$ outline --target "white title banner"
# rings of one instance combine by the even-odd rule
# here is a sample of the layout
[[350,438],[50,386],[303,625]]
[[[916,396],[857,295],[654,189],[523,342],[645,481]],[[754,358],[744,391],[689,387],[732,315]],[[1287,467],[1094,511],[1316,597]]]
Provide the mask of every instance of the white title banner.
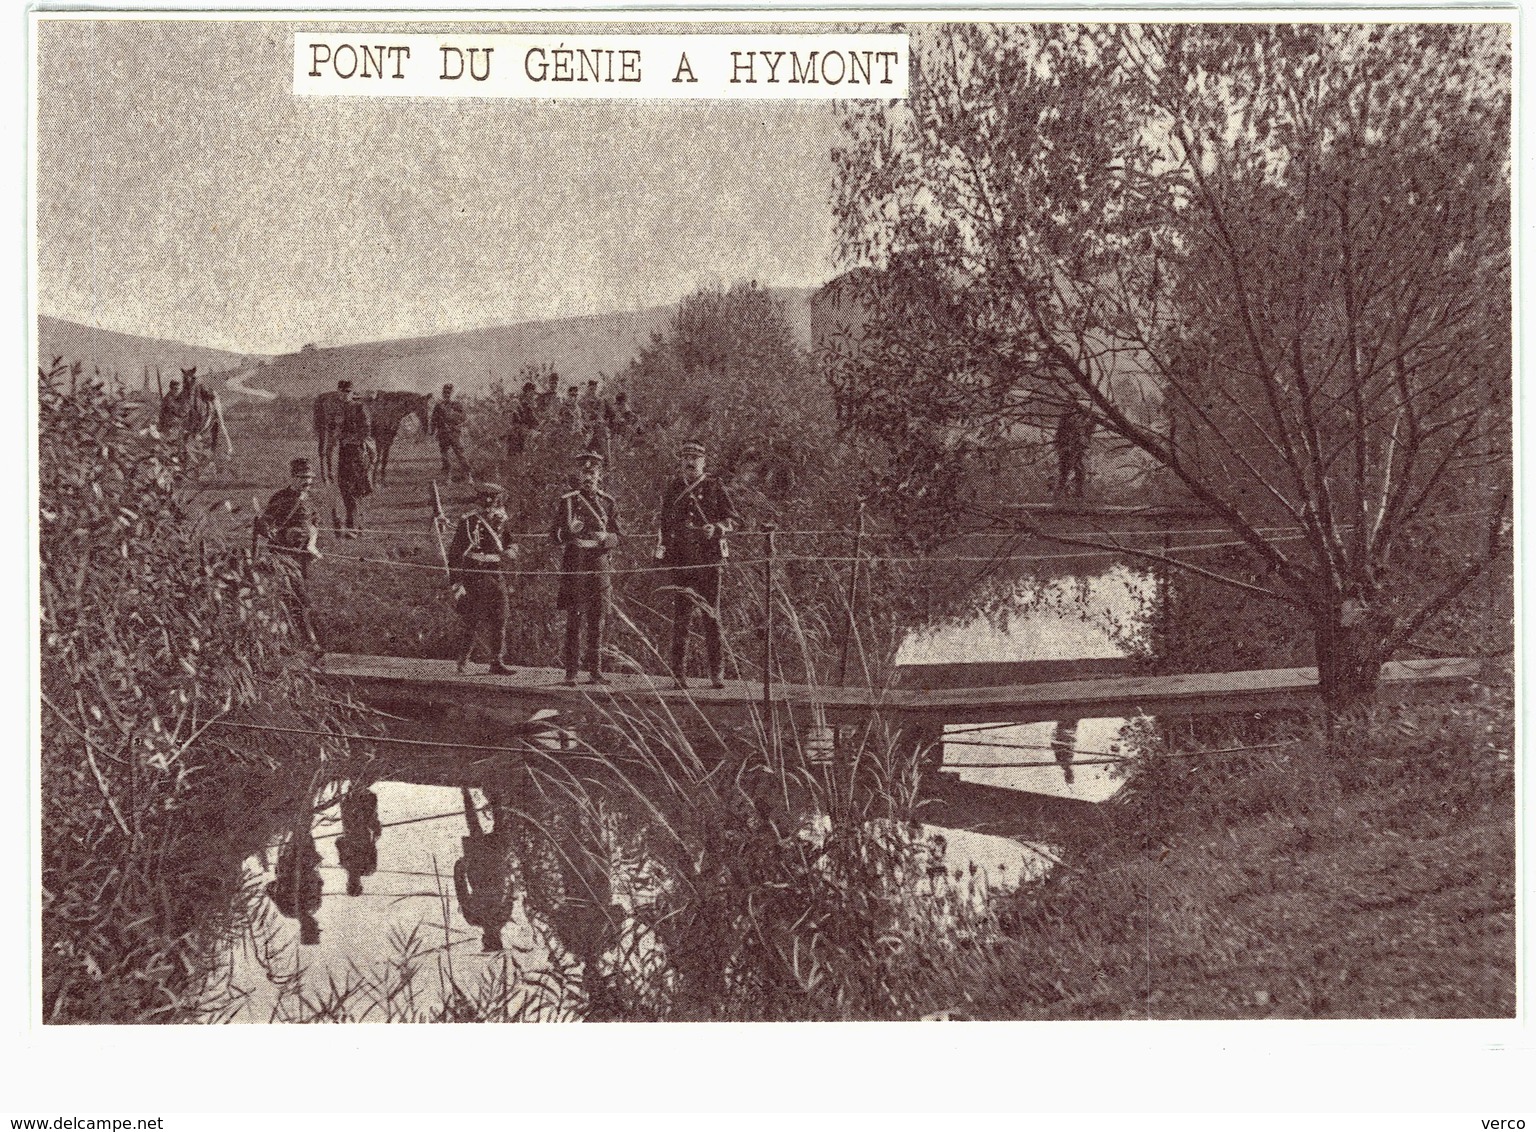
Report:
[[908,45],[906,34],[747,34],[550,36],[453,34],[376,34],[361,30],[354,33],[294,34],[294,93],[301,96],[536,98],[898,99],[907,97]]

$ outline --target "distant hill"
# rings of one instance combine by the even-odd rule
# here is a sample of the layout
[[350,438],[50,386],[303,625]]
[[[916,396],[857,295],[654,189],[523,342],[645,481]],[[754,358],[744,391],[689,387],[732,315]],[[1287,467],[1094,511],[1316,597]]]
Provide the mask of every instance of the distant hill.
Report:
[[[102,369],[115,368],[124,377],[141,374],[143,364],[161,364],[163,376],[175,374],[170,366],[199,364],[224,378],[215,383],[233,404],[243,397],[265,400],[274,396],[303,399],[333,388],[340,378],[350,378],[361,389],[433,392],[449,381],[469,397],[483,392],[497,379],[511,387],[524,364],[551,364],[565,382],[577,383],[622,371],[654,333],[664,331],[676,308],[676,303],[639,310],[532,321],[425,337],[331,346],[318,345],[275,357],[245,356],[95,330],[56,319],[40,318],[41,354],[88,358],[107,357]],[[810,289],[775,289],[799,343],[811,347]]]
[[100,329],[45,315],[38,315],[38,365],[47,368],[54,357],[62,357],[66,363],[81,362],[86,375],[98,370],[106,375],[116,374],[130,389],[140,387],[147,365],[151,389],[154,385],[154,371],[157,366],[165,383],[178,375],[178,367],[197,366],[200,373],[236,370],[263,360],[259,355],[247,356],[170,340],[152,338]]

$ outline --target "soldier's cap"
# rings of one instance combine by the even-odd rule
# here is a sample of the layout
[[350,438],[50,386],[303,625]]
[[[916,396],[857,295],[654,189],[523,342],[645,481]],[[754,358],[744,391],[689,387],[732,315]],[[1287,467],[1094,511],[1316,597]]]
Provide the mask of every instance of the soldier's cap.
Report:
[[290,465],[290,476],[313,475],[313,471],[310,461],[306,458],[301,457],[291,460]]
[[353,383],[349,380],[344,379],[337,382],[337,387],[338,391],[345,392],[351,391],[353,387]]
[[450,393],[454,390],[454,385],[451,383],[447,383],[443,385],[442,389],[445,394]]
[[605,457],[602,453],[594,450],[587,450],[576,454],[574,459],[583,464],[594,463],[601,465],[606,462]]
[[480,500],[493,500],[503,498],[506,490],[499,484],[487,482],[475,486],[475,497]]
[[700,456],[706,455],[706,450],[703,444],[697,441],[688,441],[681,445],[678,451],[680,455],[685,457]]

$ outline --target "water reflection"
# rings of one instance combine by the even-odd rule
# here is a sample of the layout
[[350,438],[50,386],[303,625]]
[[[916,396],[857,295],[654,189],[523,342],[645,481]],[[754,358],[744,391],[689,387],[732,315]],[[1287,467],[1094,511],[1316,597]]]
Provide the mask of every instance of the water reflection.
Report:
[[354,785],[344,796],[340,804],[343,831],[335,843],[341,867],[347,872],[347,895],[358,896],[363,894],[363,878],[374,874],[377,869],[377,843],[382,831],[378,813],[378,796],[366,786]]
[[266,887],[266,892],[273,904],[284,917],[297,920],[300,927],[300,943],[307,946],[319,944],[321,932],[315,915],[321,907],[323,883],[318,870],[320,859],[311,829],[305,824],[291,830],[278,853],[275,877]]
[[468,924],[480,929],[484,952],[498,952],[504,949],[502,932],[513,916],[516,897],[512,837],[508,815],[504,807],[493,817],[494,827],[489,831],[483,830],[476,804],[468,788],[461,789],[467,833],[461,840],[462,854],[454,864],[453,879],[460,917]]
[[[1156,580],[1149,574],[1117,564],[1095,575],[1048,580],[1018,579],[1002,597],[967,619],[910,634],[903,642],[894,661],[899,665],[1000,661],[1077,660],[1123,657],[1155,592]],[[991,725],[945,727],[944,767],[966,782],[1092,802],[1107,800],[1124,784],[1117,756],[1130,752],[1122,734],[1127,721],[1117,718],[1014,724],[1002,719]]]

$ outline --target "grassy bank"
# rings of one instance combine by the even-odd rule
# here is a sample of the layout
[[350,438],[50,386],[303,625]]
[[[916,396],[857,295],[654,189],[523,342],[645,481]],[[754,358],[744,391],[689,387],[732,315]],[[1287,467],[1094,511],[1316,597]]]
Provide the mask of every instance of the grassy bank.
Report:
[[1476,702],[1385,710],[1358,724],[1331,757],[1315,739],[1277,756],[1225,767],[1168,753],[1138,773],[1111,829],[1097,846],[1010,899],[1001,914],[1004,935],[960,1010],[995,1018],[1235,1018],[1508,1017],[1515,1012],[1516,930],[1512,714],[1507,685]]

